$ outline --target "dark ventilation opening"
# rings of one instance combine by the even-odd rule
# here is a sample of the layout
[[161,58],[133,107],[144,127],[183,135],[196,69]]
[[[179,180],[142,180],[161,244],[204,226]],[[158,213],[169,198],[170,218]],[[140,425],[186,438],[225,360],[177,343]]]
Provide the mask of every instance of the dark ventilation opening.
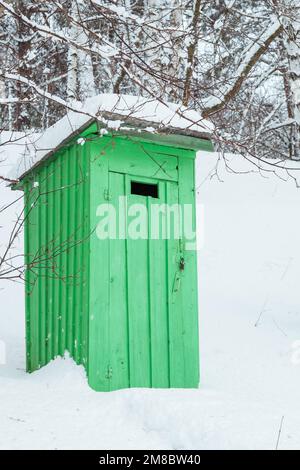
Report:
[[139,195],[144,196],[149,196],[154,198],[158,198],[158,184],[152,184],[139,182],[131,181],[131,194]]

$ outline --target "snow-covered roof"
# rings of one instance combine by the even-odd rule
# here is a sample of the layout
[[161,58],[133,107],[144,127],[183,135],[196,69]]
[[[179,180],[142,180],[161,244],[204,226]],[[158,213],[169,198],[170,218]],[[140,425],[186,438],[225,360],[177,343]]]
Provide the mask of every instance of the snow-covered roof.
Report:
[[10,173],[10,179],[17,180],[21,178],[42,160],[46,159],[54,151],[72,137],[80,132],[94,121],[98,122],[104,133],[108,130],[128,133],[135,132],[141,132],[150,134],[187,136],[198,139],[210,139],[213,129],[213,125],[194,110],[172,103],[167,103],[149,98],[139,97],[129,95],[101,94],[91,98],[84,103],[73,103],[69,106],[70,111],[64,117],[38,136],[28,136],[25,145],[18,161]]

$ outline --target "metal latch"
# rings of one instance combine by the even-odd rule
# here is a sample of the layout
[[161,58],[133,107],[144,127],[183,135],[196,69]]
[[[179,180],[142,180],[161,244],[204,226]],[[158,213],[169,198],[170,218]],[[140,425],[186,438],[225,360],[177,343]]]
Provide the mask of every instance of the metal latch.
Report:
[[173,292],[178,292],[180,288],[181,280],[181,278],[179,272],[176,272],[175,275],[173,286]]
[[181,256],[180,259],[179,263],[179,267],[180,271],[183,271],[185,268],[185,260],[183,256]]

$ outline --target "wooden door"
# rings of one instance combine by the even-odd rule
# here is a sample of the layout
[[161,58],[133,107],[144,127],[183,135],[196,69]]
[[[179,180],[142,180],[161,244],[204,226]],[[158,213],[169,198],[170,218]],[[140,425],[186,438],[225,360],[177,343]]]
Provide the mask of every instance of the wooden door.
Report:
[[[109,325],[110,363],[108,372],[112,389],[127,387],[166,387],[173,386],[170,382],[171,368],[180,367],[181,360],[177,356],[182,353],[178,336],[182,334],[177,321],[176,306],[176,296],[180,295],[180,280],[179,265],[181,256],[178,227],[179,219],[175,209],[178,204],[178,183],[169,181],[127,175],[115,172],[109,172],[109,199],[116,212],[116,238],[109,240],[110,279],[109,294]],[[156,216],[159,211],[159,225]]]

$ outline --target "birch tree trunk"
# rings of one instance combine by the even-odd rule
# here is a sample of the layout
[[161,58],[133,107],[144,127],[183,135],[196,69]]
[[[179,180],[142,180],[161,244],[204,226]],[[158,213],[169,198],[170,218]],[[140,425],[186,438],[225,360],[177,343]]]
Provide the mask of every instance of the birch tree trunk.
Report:
[[[31,49],[32,32],[29,27],[25,25],[23,21],[19,19],[17,29],[17,46],[18,68],[18,72],[21,76],[25,76],[30,79],[32,75],[32,70],[28,60],[28,56]],[[31,122],[30,109],[17,103],[16,107],[14,128],[19,131],[30,128]],[[19,14],[26,14],[30,19],[33,12],[33,8],[34,6],[31,1],[17,0],[16,9]],[[19,82],[16,87],[16,96],[21,102],[26,99],[30,101],[32,97],[32,94],[30,89]]]
[[172,3],[172,7],[173,9],[170,15],[170,29],[171,27],[170,38],[171,53],[169,59],[168,73],[171,83],[173,83],[173,86],[171,86],[170,94],[174,101],[180,102],[181,96],[180,89],[178,86],[180,81],[181,75],[181,69],[183,69],[183,55],[182,32],[184,28],[183,21],[183,5],[181,0],[174,0]]
[[287,62],[287,72],[285,76],[285,88],[287,99],[287,106],[289,118],[291,120],[290,141],[290,158],[296,160],[300,160],[300,5],[298,0],[284,0],[284,5],[286,9],[283,19],[284,30],[283,35],[283,43],[285,47]]
[[[76,100],[77,99],[83,101],[87,98],[96,94],[92,60],[91,55],[81,49],[79,50],[72,45],[69,45],[68,54],[68,66],[67,89],[67,97],[68,101]],[[70,37],[79,44],[86,46],[88,46],[88,37],[84,30],[80,25],[81,17],[79,9],[79,5],[76,0],[73,0],[71,6],[71,10],[70,14],[72,23],[70,27]]]
[[[77,99],[78,90],[77,86],[78,64],[78,52],[76,48],[71,44],[70,44],[68,48],[68,63],[67,86],[67,100],[70,102]],[[71,9],[70,13],[73,18],[78,18],[77,7],[77,1],[73,0],[71,4]],[[69,29],[70,31],[70,36],[73,40],[76,39],[77,33],[78,28],[72,23]]]
[[199,37],[198,39],[198,32],[200,20],[201,0],[196,0],[194,5],[194,9],[193,14],[192,23],[190,27],[191,29],[191,35],[190,44],[188,45],[187,56],[187,65],[185,75],[184,83],[183,100],[183,105],[188,106],[190,98],[190,91],[192,78],[194,70],[195,59]]

